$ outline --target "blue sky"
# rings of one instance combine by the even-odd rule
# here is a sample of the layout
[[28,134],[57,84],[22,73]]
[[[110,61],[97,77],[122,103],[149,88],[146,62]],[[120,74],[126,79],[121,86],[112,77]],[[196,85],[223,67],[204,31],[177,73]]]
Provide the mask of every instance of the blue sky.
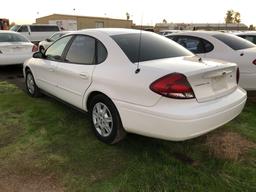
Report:
[[169,22],[187,22],[192,23],[200,22],[217,23],[224,22],[224,17],[227,10],[232,9],[241,13],[242,22],[248,25],[252,24],[256,25],[256,13],[253,1],[245,0],[168,0],[101,0],[45,0],[41,1],[29,0],[2,0],[5,2],[1,4],[0,18],[9,18],[11,22],[15,22],[19,24],[30,23],[35,22],[35,18],[44,16],[55,13],[66,14],[72,14],[88,16],[96,16],[126,19],[126,12],[130,13],[132,20],[137,24],[143,23],[152,25],[165,19]]

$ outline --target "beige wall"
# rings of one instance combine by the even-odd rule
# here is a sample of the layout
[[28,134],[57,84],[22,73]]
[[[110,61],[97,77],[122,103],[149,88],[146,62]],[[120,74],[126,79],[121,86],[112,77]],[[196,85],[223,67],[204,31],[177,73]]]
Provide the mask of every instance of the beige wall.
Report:
[[103,23],[103,26],[106,28],[111,28],[109,27],[118,28],[132,28],[132,21],[130,20],[113,19],[109,18],[93,17],[74,16],[70,15],[64,15],[55,14],[44,17],[38,18],[36,20],[37,25],[38,24],[48,24],[49,22],[49,20],[76,20],[77,22],[77,29],[94,28],[96,27],[96,23]]

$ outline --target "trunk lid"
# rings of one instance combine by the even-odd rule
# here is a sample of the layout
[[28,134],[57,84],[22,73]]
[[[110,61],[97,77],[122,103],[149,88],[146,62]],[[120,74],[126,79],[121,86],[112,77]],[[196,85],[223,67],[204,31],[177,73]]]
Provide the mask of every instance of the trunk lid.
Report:
[[198,102],[204,102],[218,98],[229,94],[234,91],[237,87],[236,72],[238,66],[234,63],[230,63],[219,60],[207,59],[201,59],[197,56],[191,56],[187,57],[181,57],[166,59],[156,60],[148,62],[144,62],[139,65],[149,68],[153,71],[158,74],[158,78],[171,73],[181,73],[185,75],[191,86],[194,92],[196,98]]
[[34,46],[30,43],[17,42],[15,43],[0,43],[0,48],[1,54],[12,55],[28,53],[31,53],[32,51],[32,47]]

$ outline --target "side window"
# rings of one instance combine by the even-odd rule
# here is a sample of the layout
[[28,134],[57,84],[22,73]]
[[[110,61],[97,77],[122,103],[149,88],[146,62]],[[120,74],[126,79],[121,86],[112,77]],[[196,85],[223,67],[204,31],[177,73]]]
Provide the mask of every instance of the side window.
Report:
[[254,41],[254,37],[252,36],[244,36],[245,39],[251,42],[256,43],[252,41]]
[[200,39],[192,37],[182,37],[184,36],[177,38],[177,43],[178,43],[187,49],[196,54],[203,53],[204,51],[203,43],[202,43]]
[[26,25],[24,25],[20,27],[18,31],[19,32],[28,32],[28,29]]
[[204,39],[201,39],[203,43],[204,49],[204,53],[206,53],[211,52],[214,48],[213,44],[208,41]]
[[214,49],[214,47],[211,43],[206,40],[200,38],[187,36],[180,36],[182,37],[178,37],[176,41],[178,43],[192,52],[196,54],[208,53]]
[[97,41],[97,61],[95,62],[100,63],[102,63],[107,57],[107,51],[104,45],[99,41]]
[[46,50],[45,54],[46,58],[52,60],[57,61],[61,61],[62,59],[62,54],[65,48],[72,37],[73,36],[67,36],[58,40],[54,43]]
[[66,61],[73,63],[82,64],[94,64],[96,63],[95,58],[95,50],[96,41],[94,38],[87,36],[81,35],[77,35],[79,36],[76,36],[69,49],[66,56]]

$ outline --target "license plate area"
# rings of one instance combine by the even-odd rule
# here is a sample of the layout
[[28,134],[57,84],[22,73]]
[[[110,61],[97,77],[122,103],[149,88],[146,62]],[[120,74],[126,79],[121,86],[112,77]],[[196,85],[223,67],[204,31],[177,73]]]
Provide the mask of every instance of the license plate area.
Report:
[[224,75],[220,76],[214,77],[210,80],[212,80],[212,86],[214,91],[218,91],[224,89],[228,88],[227,87],[227,82],[226,75]]

